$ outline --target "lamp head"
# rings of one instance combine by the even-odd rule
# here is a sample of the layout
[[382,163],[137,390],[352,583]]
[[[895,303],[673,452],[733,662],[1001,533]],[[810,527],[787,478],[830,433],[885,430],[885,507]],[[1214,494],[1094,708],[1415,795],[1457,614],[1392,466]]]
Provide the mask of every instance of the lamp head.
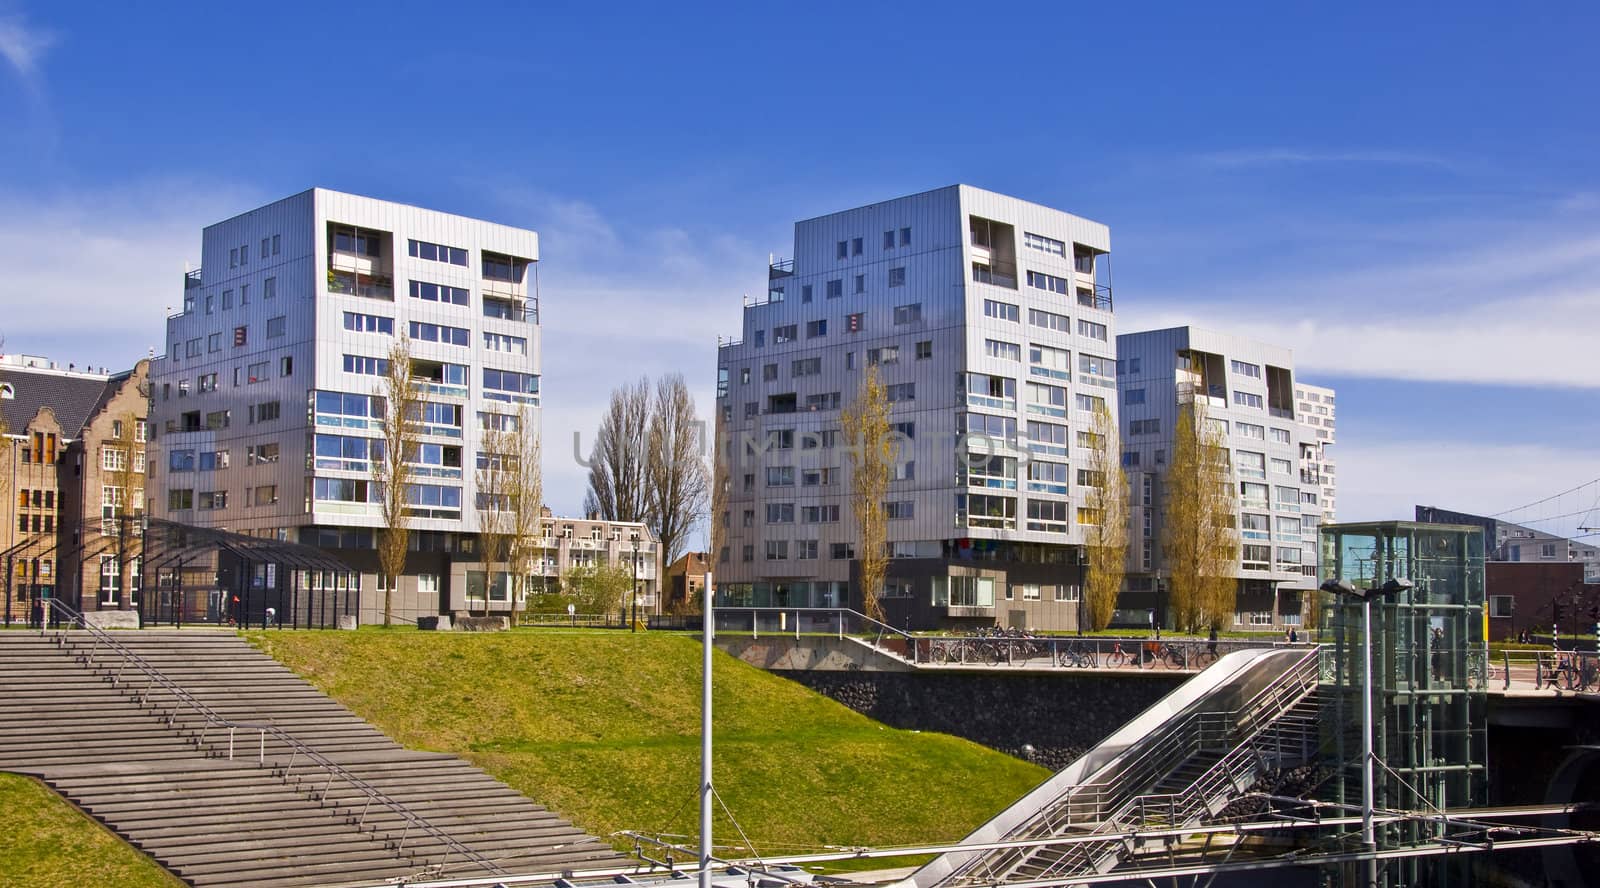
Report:
[[1320,590],[1331,594],[1354,595],[1359,595],[1358,590],[1347,579],[1329,579],[1320,584]]
[[1382,594],[1389,595],[1412,589],[1415,585],[1408,578],[1400,577],[1388,579],[1379,590]]

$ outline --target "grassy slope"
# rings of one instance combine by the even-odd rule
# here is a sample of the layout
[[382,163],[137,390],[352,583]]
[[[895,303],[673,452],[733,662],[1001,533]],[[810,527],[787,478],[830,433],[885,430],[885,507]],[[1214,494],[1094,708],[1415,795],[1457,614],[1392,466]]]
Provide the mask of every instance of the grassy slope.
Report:
[[31,779],[12,774],[0,773],[0,882],[11,888],[44,888],[48,886],[102,885],[123,888],[174,888],[181,884],[161,867],[67,803],[48,788]]
[[[629,828],[685,835],[695,834],[699,747],[700,645],[689,636],[606,632],[519,631],[493,634],[394,632],[278,632],[250,635],[253,641],[408,746],[458,753],[598,835]],[[804,688],[718,653],[715,666],[716,780],[719,793],[761,854],[833,844],[891,845],[957,839],[1048,776],[1045,770],[950,736],[891,730]],[[716,833],[719,844],[733,843],[737,834],[719,812]]]

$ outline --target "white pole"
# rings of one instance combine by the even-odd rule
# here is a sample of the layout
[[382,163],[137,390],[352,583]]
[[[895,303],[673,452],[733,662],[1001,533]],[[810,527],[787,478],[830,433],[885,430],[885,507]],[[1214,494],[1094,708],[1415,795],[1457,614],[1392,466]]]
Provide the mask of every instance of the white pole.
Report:
[[[1374,780],[1373,695],[1374,689],[1372,647],[1372,604],[1370,596],[1363,600],[1364,633],[1363,646],[1364,665],[1363,676],[1363,757],[1362,768],[1363,790],[1362,815],[1362,842],[1367,852],[1377,852],[1373,822],[1374,812]],[[1368,859],[1366,884],[1374,888],[1377,884],[1377,861],[1375,856]]]
[[711,586],[708,578],[703,596],[702,709],[701,778],[700,783],[699,888],[711,888],[712,839],[712,675],[714,623]]

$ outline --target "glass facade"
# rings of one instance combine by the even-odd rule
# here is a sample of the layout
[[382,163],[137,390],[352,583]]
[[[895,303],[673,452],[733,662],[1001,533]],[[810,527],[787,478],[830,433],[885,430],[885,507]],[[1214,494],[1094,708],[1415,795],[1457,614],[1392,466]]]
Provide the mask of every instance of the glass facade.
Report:
[[[1376,756],[1375,805],[1379,809],[1459,808],[1483,804],[1486,794],[1486,705],[1484,671],[1487,656],[1483,535],[1478,527],[1400,522],[1323,525],[1320,535],[1322,579],[1343,579],[1362,590],[1380,587],[1389,579],[1409,578],[1414,588],[1373,598],[1374,748]],[[1329,796],[1346,804],[1361,805],[1361,706],[1363,659],[1363,617],[1360,599],[1318,592],[1324,652],[1322,697],[1324,745],[1334,767]],[[1391,860],[1383,869],[1383,885],[1404,885],[1464,883],[1448,859]],[[1435,839],[1433,825],[1411,822],[1381,826],[1376,837],[1380,848],[1397,848]]]

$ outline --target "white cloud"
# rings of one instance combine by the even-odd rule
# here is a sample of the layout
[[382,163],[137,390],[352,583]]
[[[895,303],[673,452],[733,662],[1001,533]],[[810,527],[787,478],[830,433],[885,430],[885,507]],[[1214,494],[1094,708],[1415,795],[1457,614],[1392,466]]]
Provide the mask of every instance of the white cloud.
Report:
[[36,92],[41,87],[39,61],[57,40],[51,32],[30,27],[20,13],[0,17],[0,57],[4,57],[29,89]]
[[[1529,503],[1600,475],[1600,448],[1579,446],[1564,448],[1542,445],[1502,445],[1412,439],[1370,444],[1337,445],[1338,521],[1411,519],[1414,505],[1429,505],[1488,516]],[[1573,510],[1558,502],[1547,511],[1531,510],[1513,518],[1556,533],[1571,533],[1578,519],[1569,516],[1549,522],[1540,521]]]
[[1379,149],[1335,151],[1312,151],[1288,148],[1246,148],[1225,150],[1197,155],[1196,159],[1205,165],[1224,168],[1253,167],[1273,165],[1344,164],[1368,164],[1418,166],[1445,168],[1457,166],[1457,162],[1442,156],[1428,153]]
[[1149,293],[1119,301],[1119,327],[1125,331],[1190,324],[1232,332],[1294,348],[1299,369],[1350,376],[1543,387],[1600,387],[1592,352],[1592,339],[1581,322],[1600,308],[1600,233],[1568,225],[1524,226],[1514,237],[1507,231],[1486,231],[1464,244],[1458,238],[1447,247],[1432,244],[1385,259],[1381,250],[1373,249],[1374,261],[1360,268],[1307,265],[1256,278],[1198,274],[1189,294]]
[[182,180],[164,180],[86,193],[0,196],[0,266],[7,270],[0,278],[0,332],[10,350],[45,354],[58,360],[121,367],[144,355],[148,348],[163,348],[165,308],[179,306],[185,258],[199,263],[201,227],[252,205],[257,196],[237,186]]
[[[1544,300],[1519,300],[1428,312],[1399,308],[1368,319],[1319,320],[1320,309],[1308,304],[1300,311],[1284,306],[1270,315],[1260,307],[1228,305],[1189,309],[1164,308],[1139,312],[1126,330],[1157,328],[1193,324],[1293,348],[1296,367],[1301,372],[1372,378],[1537,387],[1600,388],[1592,331],[1579,321],[1600,311],[1599,291]],[[1295,321],[1293,315],[1314,316]]]
[[500,220],[536,229],[541,237],[540,289],[543,345],[542,423],[545,445],[545,500],[556,511],[575,515],[581,508],[588,474],[573,456],[573,433],[579,434],[580,450],[586,453],[611,390],[644,376],[654,379],[671,372],[682,372],[691,387],[699,414],[708,420],[713,409],[717,335],[738,335],[742,318],[741,294],[765,287],[768,248],[729,232],[705,232],[666,227],[638,229],[612,223],[598,207],[542,192],[521,189],[496,195],[514,218]]

